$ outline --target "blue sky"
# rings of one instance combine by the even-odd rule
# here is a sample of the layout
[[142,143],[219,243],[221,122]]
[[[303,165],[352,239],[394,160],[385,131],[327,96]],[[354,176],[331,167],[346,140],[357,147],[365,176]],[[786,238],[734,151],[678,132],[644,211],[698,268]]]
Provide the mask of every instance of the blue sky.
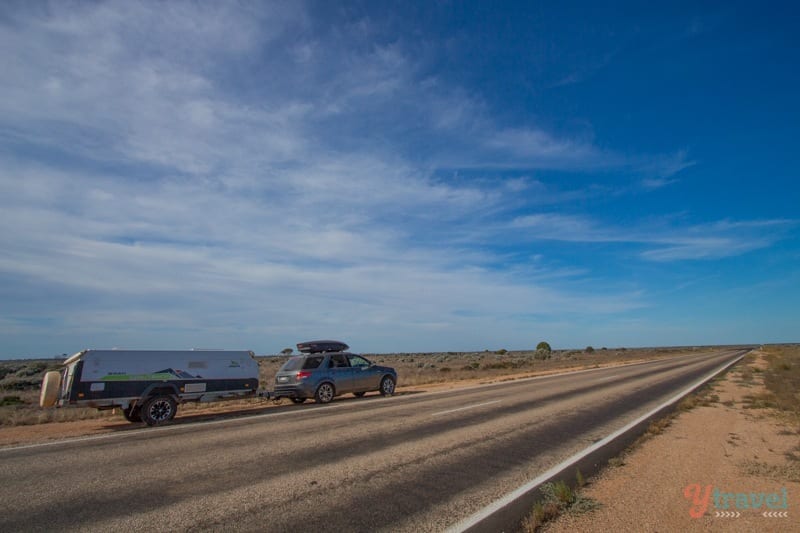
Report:
[[0,358],[47,356],[89,348],[235,348],[270,354],[309,338],[340,338],[362,352],[528,349],[543,339],[560,348],[784,342],[800,341],[800,196],[797,11],[791,4],[740,3],[647,5],[509,2],[291,2],[270,3],[3,2],[0,14]]

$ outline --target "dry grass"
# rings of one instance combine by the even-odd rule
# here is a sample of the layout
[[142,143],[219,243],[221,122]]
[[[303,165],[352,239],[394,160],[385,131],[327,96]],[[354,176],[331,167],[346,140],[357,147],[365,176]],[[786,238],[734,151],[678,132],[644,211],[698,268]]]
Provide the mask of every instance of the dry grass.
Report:
[[766,368],[748,366],[749,372],[741,382],[750,384],[756,380],[763,383],[765,390],[745,397],[744,408],[749,409],[773,409],[787,422],[796,426],[800,426],[800,345],[770,345],[762,349],[766,363]]
[[756,476],[769,478],[777,480],[782,480],[800,482],[800,462],[794,460],[786,464],[775,465],[757,461],[747,461],[739,465],[743,474],[751,476]]
[[764,349],[768,366],[763,373],[764,384],[771,395],[769,399],[777,409],[788,415],[792,416],[800,422],[800,345],[782,345],[780,346],[769,346]]

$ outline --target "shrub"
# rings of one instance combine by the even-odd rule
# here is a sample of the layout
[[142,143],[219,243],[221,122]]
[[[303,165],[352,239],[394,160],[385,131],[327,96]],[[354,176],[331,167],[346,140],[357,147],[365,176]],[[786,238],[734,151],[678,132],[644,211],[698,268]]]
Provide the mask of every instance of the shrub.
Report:
[[19,405],[24,403],[20,396],[14,395],[8,395],[3,397],[0,401],[0,406]]
[[495,353],[499,355],[504,355],[508,353],[506,349],[499,349],[501,350],[497,350]]
[[548,351],[542,350],[537,350],[534,354],[534,358],[538,360],[546,360],[550,358],[552,354]]
[[596,350],[591,346],[587,346],[585,350],[586,353],[592,353]]
[[539,342],[536,348],[536,352],[543,351],[549,353],[552,351],[551,347],[548,342],[542,341],[540,342]]

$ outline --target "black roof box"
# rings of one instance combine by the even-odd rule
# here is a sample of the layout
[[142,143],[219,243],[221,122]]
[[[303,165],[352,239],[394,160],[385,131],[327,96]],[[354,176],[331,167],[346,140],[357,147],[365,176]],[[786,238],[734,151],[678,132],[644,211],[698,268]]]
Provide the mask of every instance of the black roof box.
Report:
[[310,341],[298,343],[297,346],[298,351],[302,353],[315,353],[336,352],[345,351],[350,347],[345,343],[339,341],[329,340],[318,340],[316,341]]

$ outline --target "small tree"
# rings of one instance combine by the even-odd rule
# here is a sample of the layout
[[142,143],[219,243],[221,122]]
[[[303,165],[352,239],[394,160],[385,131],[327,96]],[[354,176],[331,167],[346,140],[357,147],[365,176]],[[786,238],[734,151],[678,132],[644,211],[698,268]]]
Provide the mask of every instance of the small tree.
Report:
[[542,341],[537,345],[535,355],[534,353],[534,358],[538,360],[545,360],[550,358],[551,354],[551,348],[548,342]]
[[281,354],[286,355],[290,355],[293,353],[293,349],[291,348],[286,348],[281,351]]
[[585,350],[586,353],[592,353],[596,350],[591,346],[587,346]]
[[552,351],[550,346],[548,342],[542,341],[537,345],[536,350],[539,351],[543,351],[549,353]]

